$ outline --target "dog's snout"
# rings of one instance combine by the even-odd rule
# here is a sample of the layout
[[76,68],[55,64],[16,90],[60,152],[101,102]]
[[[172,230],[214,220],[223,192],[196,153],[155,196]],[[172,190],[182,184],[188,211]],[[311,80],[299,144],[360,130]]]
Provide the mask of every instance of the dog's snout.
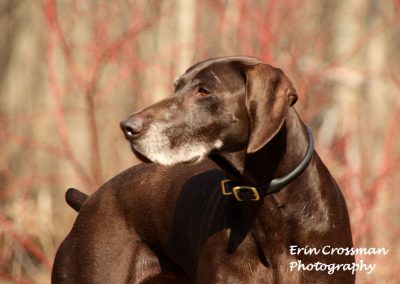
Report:
[[121,128],[127,138],[132,138],[139,134],[143,129],[144,128],[145,118],[141,116],[135,116],[129,118],[125,120],[120,123]]

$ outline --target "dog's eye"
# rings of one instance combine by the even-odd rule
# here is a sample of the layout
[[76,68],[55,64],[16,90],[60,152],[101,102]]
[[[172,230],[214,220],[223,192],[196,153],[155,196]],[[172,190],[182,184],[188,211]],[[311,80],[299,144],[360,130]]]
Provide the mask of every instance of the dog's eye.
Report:
[[199,87],[198,92],[197,90],[197,94],[202,96],[206,96],[210,95],[211,92],[205,88],[203,87]]

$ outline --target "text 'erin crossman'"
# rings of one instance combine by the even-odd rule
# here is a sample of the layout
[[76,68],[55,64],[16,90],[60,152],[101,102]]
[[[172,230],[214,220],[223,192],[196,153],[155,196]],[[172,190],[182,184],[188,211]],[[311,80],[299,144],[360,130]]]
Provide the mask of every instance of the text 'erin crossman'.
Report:
[[[291,271],[325,271],[329,274],[333,274],[335,272],[340,270],[345,271],[349,271],[353,274],[357,271],[366,271],[369,275],[375,268],[377,264],[368,264],[361,260],[357,262],[335,264],[337,263],[325,263],[321,262],[309,263],[304,263],[300,260],[290,262],[289,267]],[[325,246],[321,248],[309,247],[299,247],[294,245],[289,247],[289,253],[292,255],[342,255],[350,256],[357,255],[386,255],[389,253],[389,249],[383,248],[363,248],[343,247],[345,248],[337,247]]]

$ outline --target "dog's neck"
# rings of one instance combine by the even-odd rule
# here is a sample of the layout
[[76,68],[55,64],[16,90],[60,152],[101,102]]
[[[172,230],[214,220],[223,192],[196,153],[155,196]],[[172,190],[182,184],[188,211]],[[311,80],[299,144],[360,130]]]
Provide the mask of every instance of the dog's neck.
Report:
[[233,153],[220,153],[211,157],[229,176],[239,182],[254,185],[259,185],[267,182],[273,179],[284,176],[294,169],[304,158],[308,145],[307,135],[303,124],[297,114],[294,108],[290,108],[284,123],[282,127],[272,140],[261,149],[253,154],[247,154],[246,149]]

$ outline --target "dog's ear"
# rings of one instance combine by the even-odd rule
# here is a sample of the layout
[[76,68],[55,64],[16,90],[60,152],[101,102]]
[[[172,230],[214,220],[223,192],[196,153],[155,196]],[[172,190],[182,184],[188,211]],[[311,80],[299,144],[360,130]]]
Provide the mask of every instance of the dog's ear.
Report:
[[256,64],[258,65],[246,66],[242,69],[246,78],[246,107],[250,122],[250,134],[247,153],[253,153],[259,150],[271,140],[277,133],[283,125],[289,107],[297,101],[297,94],[290,81],[281,70],[266,64]]

